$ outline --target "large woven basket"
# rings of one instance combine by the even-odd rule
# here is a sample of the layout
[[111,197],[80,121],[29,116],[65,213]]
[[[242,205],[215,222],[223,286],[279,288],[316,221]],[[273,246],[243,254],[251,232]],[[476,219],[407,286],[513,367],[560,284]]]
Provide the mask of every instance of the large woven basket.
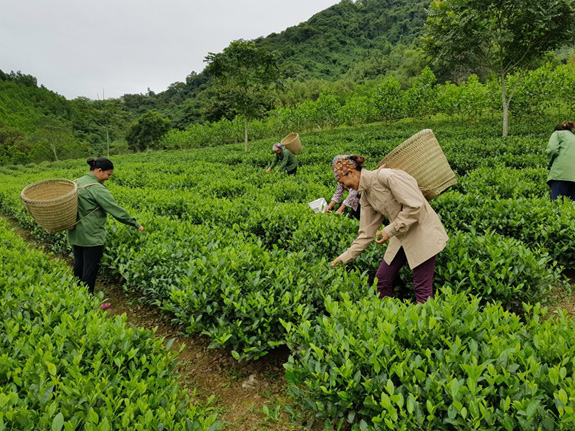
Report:
[[49,233],[54,233],[73,228],[76,221],[78,205],[77,193],[78,189],[76,183],[72,181],[64,179],[51,179],[36,182],[25,187],[21,193],[21,199],[31,215],[36,221],[41,226]]
[[295,155],[300,154],[302,150],[302,147],[301,142],[297,133],[290,133],[290,134],[283,138],[281,142],[282,145],[289,150]]
[[417,181],[420,189],[427,200],[431,200],[451,186],[457,183],[455,174],[450,167],[448,162],[434,134],[431,129],[425,129],[414,135],[399,145],[382,159],[377,167],[394,168],[401,169],[413,176]]

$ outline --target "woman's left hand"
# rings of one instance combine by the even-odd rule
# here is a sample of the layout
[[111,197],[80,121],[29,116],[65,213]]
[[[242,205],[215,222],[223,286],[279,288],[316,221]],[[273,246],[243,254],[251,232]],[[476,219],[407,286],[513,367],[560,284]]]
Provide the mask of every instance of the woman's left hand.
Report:
[[337,257],[333,262],[332,260],[331,267],[334,268],[335,268],[335,267],[338,263],[342,263],[342,261],[340,257]]
[[386,232],[383,229],[376,233],[376,243],[380,244],[384,244],[386,242],[390,239]]

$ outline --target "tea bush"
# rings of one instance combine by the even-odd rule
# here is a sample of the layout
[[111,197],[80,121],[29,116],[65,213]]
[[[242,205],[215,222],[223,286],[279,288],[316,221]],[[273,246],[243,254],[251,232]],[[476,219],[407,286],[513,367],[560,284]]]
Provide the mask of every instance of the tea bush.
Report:
[[356,301],[345,298],[340,301],[325,300],[329,316],[319,316],[296,325],[284,324],[289,333],[289,345],[293,353],[285,367],[290,391],[296,402],[290,413],[301,420],[321,420],[328,427],[361,430],[409,430],[418,429],[451,430],[483,429],[496,430],[570,430],[575,424],[575,382],[573,375],[575,364],[575,323],[563,313],[549,319],[545,308],[529,307],[525,322],[515,314],[505,311],[497,303],[481,307],[479,298],[464,294],[455,294],[446,289],[441,295],[424,304],[412,305],[390,299],[379,300],[371,297]]
[[122,430],[180,429],[185,430],[207,429],[218,430],[222,427],[215,414],[208,409],[190,404],[189,396],[177,386],[174,371],[174,354],[167,352],[160,339],[155,339],[152,332],[127,326],[125,316],[112,319],[98,309],[98,305],[77,282],[71,271],[63,262],[54,260],[41,252],[31,251],[23,241],[8,229],[5,222],[0,221],[0,264],[3,270],[0,284],[0,429],[37,430],[115,429]]
[[471,233],[460,233],[451,237],[445,250],[438,256],[435,283],[443,289],[448,287],[455,292],[464,292],[493,301],[497,301],[506,308],[521,311],[523,302],[545,301],[550,291],[561,285],[567,288],[567,284],[562,282],[559,272],[552,270],[556,264],[550,258],[547,253],[537,250],[530,250],[520,241],[489,232],[482,235]]
[[[116,200],[139,218],[149,232],[143,237],[110,219],[108,226],[109,236],[104,257],[102,276],[124,282],[124,288],[138,292],[147,302],[157,304],[173,315],[174,321],[191,330],[211,334],[214,345],[232,347],[239,357],[260,357],[276,345],[285,343],[285,333],[279,321],[302,318],[292,312],[302,303],[302,313],[324,314],[322,294],[352,291],[364,296],[370,289],[385,248],[374,243],[344,270],[332,271],[328,263],[347,248],[355,236],[357,221],[332,214],[313,214],[306,203],[321,196],[330,199],[336,185],[329,167],[334,154],[357,153],[368,156],[367,168],[373,168],[382,156],[423,125],[413,121],[401,121],[394,125],[336,129],[330,133],[314,133],[302,138],[305,150],[297,157],[301,164],[297,177],[266,175],[263,169],[272,161],[271,141],[254,142],[246,155],[241,144],[221,147],[120,156],[114,159],[117,169],[108,185]],[[544,159],[539,138],[530,133],[502,140],[489,134],[499,126],[467,127],[447,122],[434,130],[454,169],[461,173],[458,185],[431,203],[442,219],[453,241],[439,257],[435,287],[446,286],[482,296],[485,301],[498,300],[507,309],[519,309],[523,300],[544,299],[551,286],[562,286],[558,265],[573,266],[573,206],[551,204],[546,197]],[[68,253],[64,235],[45,235],[24,211],[16,196],[29,181],[52,177],[77,178],[83,174],[82,163],[67,162],[0,173],[0,203],[4,212],[12,214],[40,240],[49,242],[56,251]],[[253,309],[254,321],[244,315],[245,309]],[[257,292],[266,291],[264,301]],[[251,280],[259,279],[255,289]]]

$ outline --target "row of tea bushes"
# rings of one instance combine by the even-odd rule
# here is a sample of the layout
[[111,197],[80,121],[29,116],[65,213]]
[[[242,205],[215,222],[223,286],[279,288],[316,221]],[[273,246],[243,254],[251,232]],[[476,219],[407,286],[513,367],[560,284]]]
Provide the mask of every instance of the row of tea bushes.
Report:
[[433,203],[445,226],[448,231],[467,231],[475,233],[482,233],[490,231],[521,241],[533,250],[540,250],[546,252],[561,265],[569,269],[575,269],[575,207],[571,201],[564,201],[550,202],[548,198],[484,199],[480,194],[468,195],[450,192],[436,198]]
[[[238,351],[240,357],[260,357],[275,346],[284,343],[285,335],[279,320],[295,323],[305,316],[326,314],[322,304],[323,296],[351,292],[355,297],[370,294],[374,269],[379,265],[384,250],[373,243],[355,264],[344,269],[330,270],[327,255],[341,244],[341,238],[329,234],[334,230],[325,228],[338,217],[328,215],[316,217],[297,227],[285,249],[265,246],[262,239],[223,226],[218,229],[160,217],[144,220],[150,231],[147,237],[140,237],[122,227],[110,225],[111,238],[104,264],[114,272],[119,272],[125,281],[126,288],[136,290],[174,315],[177,322],[187,326],[189,331],[209,334],[215,345],[228,346]],[[498,300],[508,309],[519,309],[523,301],[544,300],[552,287],[566,286],[557,267],[546,253],[529,249],[519,241],[489,233],[483,235],[461,233],[454,236],[438,260],[436,286],[450,286],[455,290],[482,296],[486,300]],[[297,240],[297,249],[290,247]]]
[[486,199],[496,199],[534,198],[547,197],[549,194],[549,188],[546,182],[548,173],[546,169],[540,168],[526,168],[516,169],[503,166],[496,166],[498,167],[479,168],[468,173],[458,179],[458,184],[451,189],[465,194],[480,195]]
[[128,326],[124,317],[110,318],[98,309],[98,301],[90,297],[77,283],[70,270],[64,263],[38,251],[32,251],[26,243],[9,229],[4,221],[0,221],[0,304],[0,429],[13,430],[112,430],[217,430],[222,427],[215,414],[209,408],[193,406],[188,395],[177,386],[174,370],[174,354],[167,352],[161,340],[155,338],[152,332]]
[[[368,156],[367,168],[371,168],[398,143],[425,126],[402,123],[389,129],[373,126],[305,136],[297,178],[264,174],[263,169],[272,159],[269,142],[254,143],[247,155],[239,145],[189,151],[139,154],[115,157],[116,171],[108,185],[118,202],[139,218],[149,232],[145,237],[111,220],[103,273],[123,280],[125,288],[138,292],[149,302],[159,305],[190,332],[204,332],[212,338],[212,345],[232,347],[236,358],[258,358],[278,345],[288,343],[294,354],[286,368],[297,410],[341,428],[370,429],[573,429],[573,325],[562,317],[542,321],[543,312],[529,307],[521,318],[505,310],[520,310],[522,301],[544,300],[551,287],[563,285],[556,262],[572,268],[574,215],[570,204],[550,204],[547,194],[544,148],[548,134],[495,138],[484,128],[432,127],[459,178],[459,184],[432,202],[452,237],[437,263],[436,288],[443,288],[438,298],[422,306],[374,298],[373,277],[385,249],[373,243],[352,266],[332,270],[328,263],[354,239],[358,222],[334,215],[313,214],[305,204],[321,196],[329,198],[336,186],[329,166],[334,155],[356,153]],[[19,201],[19,192],[29,182],[52,177],[77,178],[85,173],[87,165],[81,160],[0,170],[0,209],[13,215],[39,239],[50,242],[54,249],[67,252],[63,234],[48,236],[32,222]],[[118,345],[108,346],[97,372],[106,372],[108,381],[122,381],[124,368],[109,360],[110,354],[122,348],[126,335]],[[89,332],[92,345],[103,345],[100,327],[116,335],[89,312],[81,313],[96,322]],[[53,301],[53,291],[39,288],[29,294],[42,304]],[[142,364],[140,355],[123,361],[145,371],[153,353],[146,353],[147,362]],[[22,403],[43,406],[33,390],[19,396]],[[128,343],[127,351],[153,349],[147,340],[134,335],[144,347]],[[205,428],[218,426],[212,417],[193,416]],[[176,406],[173,421],[186,414]],[[64,359],[48,361],[59,370]],[[62,350],[75,352],[76,340]],[[63,281],[72,298],[76,292]],[[78,383],[98,387],[95,383],[82,380]],[[104,410],[97,410],[98,419],[105,416]],[[55,388],[47,396],[61,395]]]
[[[253,167],[237,165],[235,171],[222,168],[232,178],[228,189],[220,174],[220,164],[202,163],[203,173],[194,187],[158,188],[167,185],[165,173],[144,168],[142,160],[124,160],[117,182],[109,185],[117,200],[140,219],[149,232],[145,237],[111,220],[108,227],[109,235],[102,273],[125,281],[125,288],[138,292],[149,302],[160,305],[190,331],[207,333],[212,337],[214,345],[230,347],[237,351],[237,357],[260,357],[279,344],[285,343],[285,334],[279,319],[294,322],[309,314],[323,314],[323,293],[338,291],[356,291],[360,295],[370,291],[374,275],[385,249],[373,243],[347,270],[331,270],[328,263],[347,247],[356,234],[357,222],[334,214],[313,214],[306,205],[311,193],[330,189],[320,182],[314,183],[312,174],[280,179],[254,171]],[[556,266],[537,243],[523,243],[501,236],[490,235],[489,226],[498,221],[496,216],[482,219],[485,229],[472,231],[483,201],[474,195],[449,192],[433,201],[453,238],[447,250],[441,254],[437,272],[436,287],[445,285],[483,297],[487,300],[499,300],[507,309],[519,309],[523,300],[543,299],[551,286],[561,285]],[[182,152],[180,165],[175,160],[175,154],[155,154],[154,164],[174,173],[178,182],[182,175],[192,178],[200,173],[196,165],[191,166],[185,158],[193,156]],[[0,186],[1,207],[33,227],[15,192],[25,185],[7,186],[7,181]],[[531,199],[532,211],[540,206],[546,211],[553,206],[547,201]],[[507,234],[524,235],[534,228],[521,229],[526,220],[520,218],[516,232],[501,232]],[[65,248],[63,235],[50,236],[54,247]],[[570,233],[558,229],[549,236],[550,241]],[[53,176],[73,176],[68,170],[53,171]],[[238,189],[238,179],[243,176],[251,179]],[[193,155],[196,160],[208,155],[198,149]],[[30,175],[26,174],[11,181],[30,181]],[[260,280],[254,287],[248,276]],[[459,230],[470,231],[469,235],[457,235]],[[565,223],[565,218],[559,217],[557,223]],[[234,260],[242,262],[241,266],[233,265]],[[41,236],[41,228],[34,230]],[[253,315],[245,315],[252,308]]]
[[[458,186],[432,202],[449,231],[451,241],[438,260],[436,288],[445,287],[437,299],[423,306],[411,306],[399,301],[376,299],[372,279],[385,249],[373,243],[353,265],[332,270],[328,263],[348,246],[356,234],[357,222],[332,214],[312,214],[306,203],[321,196],[330,197],[335,185],[329,166],[334,154],[357,153],[369,156],[368,167],[374,167],[381,155],[403,140],[403,131],[372,127],[310,136],[300,158],[302,165],[296,178],[263,174],[263,167],[272,160],[268,143],[257,143],[247,155],[239,145],[212,149],[115,157],[116,169],[108,186],[118,201],[139,219],[149,231],[146,237],[111,220],[103,273],[123,279],[125,288],[141,293],[145,300],[159,305],[189,331],[208,333],[214,346],[232,347],[236,358],[258,358],[278,345],[288,343],[295,354],[287,368],[296,407],[337,427],[341,420],[358,429],[498,429],[527,429],[529,423],[544,429],[568,429],[573,423],[572,355],[572,325],[536,330],[541,313],[526,307],[525,323],[505,310],[520,310],[522,301],[543,300],[552,286],[563,286],[556,261],[567,265],[573,249],[570,204],[552,205],[546,196],[544,158],[536,138],[525,136],[505,140],[480,138],[449,129],[435,131],[460,179]],[[40,169],[29,167],[10,173],[0,168],[0,206],[28,226],[33,225],[16,197],[28,182],[49,177],[75,178],[82,175],[83,161],[73,164],[57,163]],[[55,235],[52,244],[58,248],[64,235]],[[551,351],[550,333],[560,338]],[[465,300],[471,294],[482,298]],[[40,239],[48,237],[35,230]]]
[[390,299],[380,300],[371,297],[356,301],[347,298],[340,301],[327,300],[325,305],[330,315],[304,321],[299,325],[286,324],[293,353],[285,367],[290,391],[296,403],[289,411],[301,420],[321,420],[329,429],[380,430],[413,430],[418,429],[441,430],[572,430],[575,426],[575,323],[563,313],[549,317],[545,308],[527,306],[524,321],[518,315],[505,311],[497,304],[480,305],[480,300],[465,294],[455,294],[448,290],[423,305],[410,305]]
[[[134,208],[151,211],[157,214],[181,218],[199,224],[209,224],[215,226],[238,224],[237,229],[257,235],[267,246],[275,245],[292,250],[314,248],[324,256],[332,256],[342,250],[353,236],[358,224],[346,219],[330,219],[311,213],[306,206],[307,200],[331,190],[325,186],[320,186],[309,194],[310,185],[290,179],[271,184],[261,180],[256,192],[252,190],[233,197],[213,197],[213,190],[207,185],[201,189],[204,193],[191,190],[156,191],[145,188],[137,189],[127,189],[116,186],[114,190],[122,200]],[[450,232],[465,231],[485,232],[494,231],[502,235],[520,240],[532,249],[548,251],[552,257],[568,268],[574,263],[570,250],[574,250],[573,224],[575,208],[569,204],[552,203],[545,197],[521,197],[521,191],[537,184],[535,177],[543,179],[539,170],[518,171],[501,168],[491,175],[488,170],[476,171],[460,180],[464,193],[450,191],[435,199],[432,203]],[[513,198],[500,198],[494,190],[504,188]]]
[[[554,125],[528,125],[516,124],[513,131],[515,135],[504,138],[499,137],[500,125],[495,122],[488,124],[484,121],[471,126],[465,123],[424,119],[416,121],[401,121],[391,125],[373,124],[358,128],[340,128],[329,132],[307,133],[301,137],[304,150],[298,157],[303,170],[319,165],[328,174],[332,158],[337,154],[360,154],[367,157],[367,167],[374,167],[381,158],[408,137],[425,128],[432,128],[453,169],[462,176],[473,170],[484,167],[507,166],[519,169],[546,168],[545,147]],[[250,142],[250,153],[245,153],[242,143],[202,149],[184,151],[141,153],[135,155],[138,162],[134,162],[134,155],[113,156],[117,170],[114,174],[115,181],[124,178],[134,184],[140,182],[148,187],[147,173],[164,172],[164,180],[158,183],[158,187],[176,188],[194,186],[210,168],[212,164],[222,165],[221,178],[226,177],[238,167],[246,166],[259,170],[268,165],[273,158],[271,147],[275,141],[273,139]],[[76,173],[70,179],[81,175],[88,168],[83,160],[68,160],[54,163],[42,163],[38,165],[0,167],[0,172],[8,175],[39,174],[51,169],[66,170]],[[129,161],[130,169],[125,169],[124,161]],[[186,172],[195,172],[192,177]],[[148,169],[151,164],[154,168]]]
[[521,312],[523,302],[546,302],[550,292],[555,288],[570,289],[569,284],[560,273],[560,269],[545,251],[529,249],[520,241],[488,231],[484,234],[461,232],[450,237],[446,249],[438,256],[434,283],[443,290],[448,288],[456,292],[471,294],[482,298],[486,301],[498,302],[506,309]]
[[135,290],[173,315],[173,321],[186,327],[189,332],[202,332],[210,336],[213,346],[234,348],[236,358],[258,358],[279,345],[285,344],[285,333],[280,319],[295,323],[310,316],[325,314],[324,305],[325,294],[336,297],[343,291],[360,298],[369,287],[367,276],[356,271],[330,270],[328,261],[307,252],[290,252],[276,247],[266,248],[258,238],[223,228],[214,231],[210,226],[199,225],[158,217],[142,220],[150,230],[145,238],[121,227],[110,226],[112,234],[103,265],[120,274],[125,281],[125,288]]

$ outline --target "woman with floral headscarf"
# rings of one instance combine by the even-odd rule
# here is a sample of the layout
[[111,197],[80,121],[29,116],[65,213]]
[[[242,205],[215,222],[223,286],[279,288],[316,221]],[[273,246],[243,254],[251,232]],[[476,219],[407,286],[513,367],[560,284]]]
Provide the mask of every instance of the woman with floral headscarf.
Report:
[[266,173],[270,173],[275,166],[278,166],[275,173],[277,173],[281,171],[285,171],[288,175],[296,175],[298,163],[296,158],[294,154],[288,149],[284,147],[281,143],[275,143],[272,148],[273,153],[275,153],[276,157],[272,164],[267,168]]
[[[421,192],[415,179],[404,171],[397,169],[380,168],[374,171],[363,169],[365,158],[353,155],[338,158],[334,164],[334,170],[340,183],[361,193],[361,212],[359,234],[348,249],[332,262],[332,267],[341,262],[346,263],[356,258],[369,244],[375,238],[377,243],[382,244],[389,241],[384,257],[376,274],[379,297],[392,296],[394,284],[402,266],[407,263],[412,270],[416,302],[421,303],[433,296],[433,278],[437,253],[445,248],[448,237],[440,220]],[[385,218],[389,219],[389,224],[378,231]]]
[[334,170],[334,175],[337,182],[337,187],[335,192],[331,199],[331,201],[326,207],[324,211],[326,213],[332,210],[332,208],[340,202],[345,191],[349,194],[340,207],[336,210],[336,214],[341,214],[344,210],[349,209],[350,216],[360,220],[360,212],[361,208],[360,203],[360,199],[361,195],[355,190],[346,187],[338,181],[338,175],[335,169],[335,165],[338,159],[343,157],[344,158],[349,157],[349,155],[339,155],[333,158],[332,167]]

